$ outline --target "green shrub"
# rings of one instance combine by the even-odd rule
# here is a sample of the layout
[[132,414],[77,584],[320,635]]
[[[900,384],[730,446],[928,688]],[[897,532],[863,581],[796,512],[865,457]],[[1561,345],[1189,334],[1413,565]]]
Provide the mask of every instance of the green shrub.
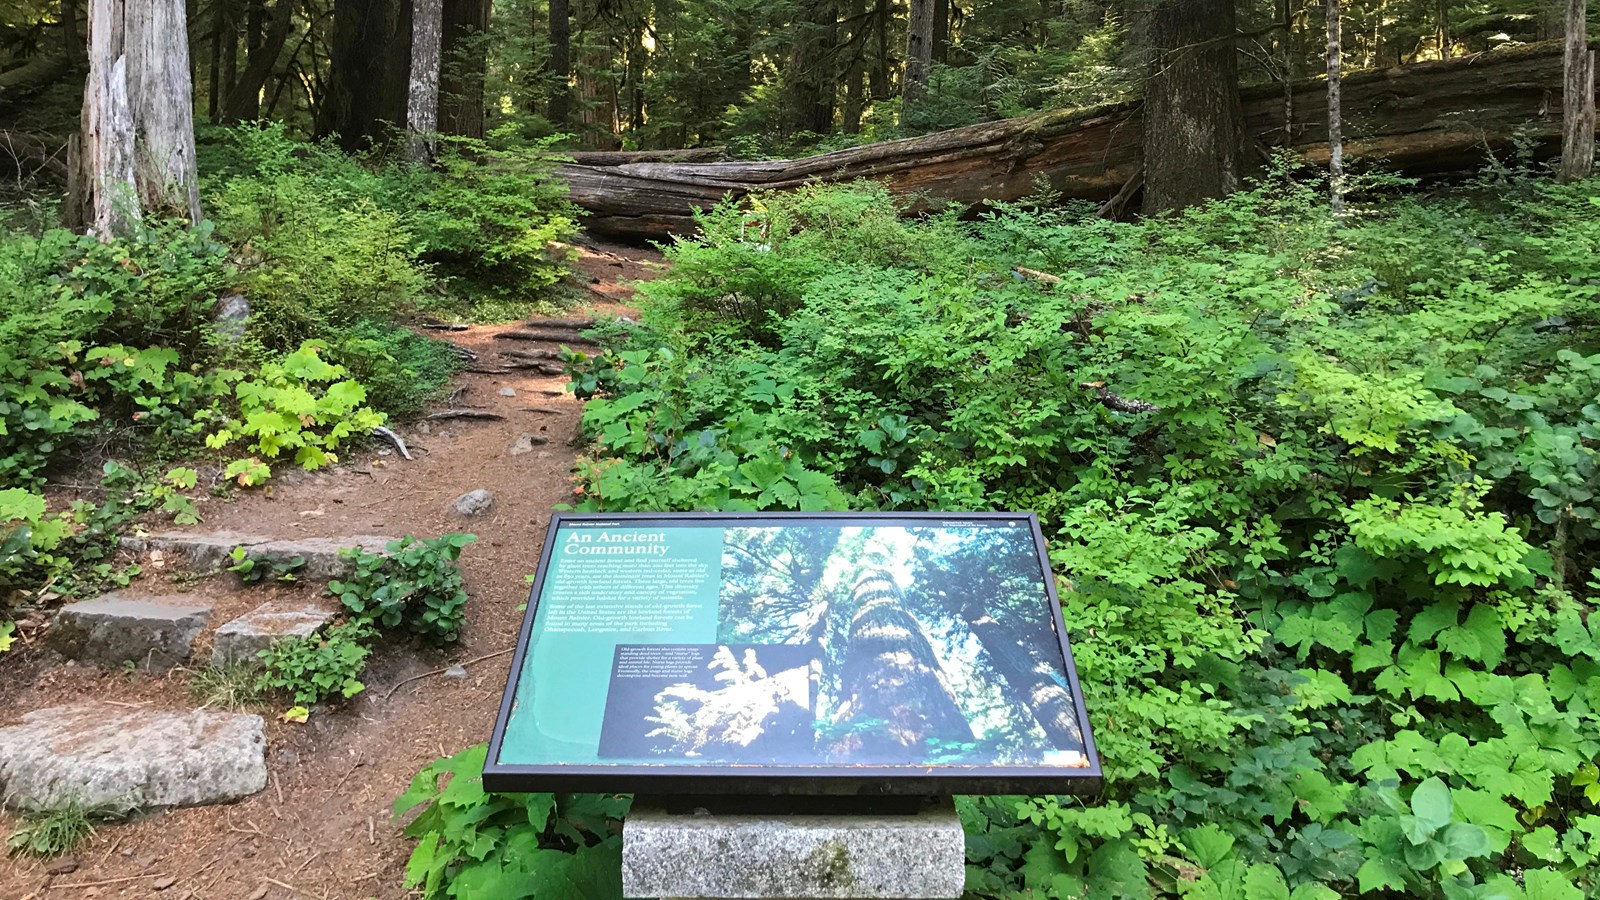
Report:
[[424,336],[402,327],[374,320],[363,320],[344,330],[325,351],[328,359],[346,369],[350,377],[365,388],[369,405],[393,418],[406,418],[421,413],[428,404],[441,399],[453,376],[461,368],[461,360],[446,342]]
[[43,858],[61,856],[81,849],[94,837],[94,821],[113,821],[127,818],[134,810],[114,803],[91,807],[74,798],[53,809],[24,811],[19,815],[17,824],[6,841],[11,854],[25,854]]
[[361,618],[332,626],[319,636],[282,638],[258,654],[264,667],[256,679],[256,689],[261,692],[275,692],[287,694],[297,706],[309,706],[336,698],[348,699],[365,689],[359,678],[365,666],[374,632],[371,624]]
[[1281,170],[1257,188],[1178,216],[1120,225],[1061,210],[1007,209],[974,222],[900,222],[884,197],[855,187],[764,198],[767,233],[737,235],[744,214],[728,205],[710,215],[705,238],[670,248],[671,269],[647,287],[646,324],[631,346],[570,360],[593,453],[579,464],[580,510],[795,508],[809,503],[867,509],[1027,509],[1041,515],[1108,787],[1098,805],[1054,797],[964,800],[972,896],[1273,896],[1572,897],[1594,894],[1600,850],[1600,632],[1590,611],[1600,590],[1600,441],[1600,181],[1561,186],[1521,181],[1435,200],[1397,197],[1380,185],[1344,224],[1329,221],[1319,183]]
[[468,312],[477,298],[530,304],[566,273],[565,253],[550,247],[576,233],[574,209],[564,201],[565,186],[552,177],[557,159],[544,143],[517,150],[495,149],[479,141],[448,139],[434,169],[346,154],[330,144],[296,142],[277,124],[228,130],[209,150],[218,163],[207,183],[208,207],[240,257],[245,291],[252,305],[251,336],[267,349],[287,349],[310,337],[331,340],[363,319],[380,319],[417,308],[436,276],[458,299],[426,302]]
[[393,802],[397,818],[420,806],[424,809],[404,828],[405,835],[419,841],[406,866],[405,888],[419,888],[426,899],[522,896],[620,897],[621,848],[620,823],[632,800],[624,795],[548,794],[487,794],[480,783],[487,745],[479,744],[427,766],[414,777],[407,792]]
[[447,138],[439,154],[437,175],[424,181],[422,190],[414,199],[413,221],[423,258],[459,279],[454,288],[475,295],[504,299],[531,299],[567,274],[566,253],[551,244],[570,240],[577,230],[576,209],[565,201],[566,185],[553,176],[558,157],[551,152],[552,138],[530,147],[503,149],[465,138]]
[[[207,446],[218,450],[238,441],[247,451],[269,460],[291,452],[295,462],[309,471],[337,462],[336,451],[353,437],[362,437],[384,421],[383,415],[363,405],[367,394],[361,384],[345,378],[345,369],[320,357],[325,344],[310,340],[278,362],[263,363],[259,371],[247,377],[230,374],[238,413],[225,417],[205,439]],[[256,456],[230,463],[224,474],[246,485],[258,484],[268,476],[266,464]]]
[[207,225],[190,230],[153,223],[128,240],[106,243],[58,229],[40,235],[6,235],[0,242],[0,485],[38,485],[49,463],[65,457],[95,428],[127,440],[170,445],[194,438],[198,430],[195,420],[213,391],[206,378],[194,371],[209,359],[210,309],[227,276],[221,246],[211,239]]
[[468,596],[456,561],[464,547],[477,539],[469,534],[450,534],[431,539],[402,538],[387,545],[387,555],[369,553],[359,548],[342,549],[339,554],[353,563],[353,571],[347,578],[329,581],[329,590],[355,618],[370,621],[385,631],[402,630],[439,645],[458,641],[465,618],[465,606]]

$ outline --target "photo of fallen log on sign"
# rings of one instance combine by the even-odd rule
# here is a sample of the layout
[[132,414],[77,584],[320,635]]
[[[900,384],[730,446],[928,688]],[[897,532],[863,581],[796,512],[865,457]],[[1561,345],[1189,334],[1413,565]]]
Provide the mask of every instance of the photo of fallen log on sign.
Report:
[[1011,792],[1031,789],[1075,794],[1098,789],[1099,769],[1051,581],[1046,577],[1036,523],[1029,514],[894,514],[555,516],[485,771],[485,784],[504,790],[692,790],[698,792],[851,793],[867,784],[878,793]]

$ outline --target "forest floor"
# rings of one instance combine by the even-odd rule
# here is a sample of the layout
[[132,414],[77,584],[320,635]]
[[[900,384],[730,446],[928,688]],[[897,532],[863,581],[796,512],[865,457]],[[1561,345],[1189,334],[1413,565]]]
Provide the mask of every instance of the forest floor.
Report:
[[[201,503],[203,522],[187,531],[231,531],[285,538],[473,532],[479,539],[465,549],[460,560],[470,597],[462,641],[443,653],[386,644],[378,646],[363,679],[367,689],[339,709],[315,712],[306,724],[285,724],[263,709],[267,722],[269,786],[238,803],[152,812],[125,824],[100,825],[92,843],[69,859],[0,858],[0,896],[7,898],[330,898],[401,897],[404,866],[412,846],[390,814],[390,805],[425,764],[488,738],[507,677],[522,612],[551,509],[571,497],[581,403],[563,391],[564,376],[460,374],[454,386],[465,390],[456,402],[504,416],[502,421],[411,422],[394,426],[417,457],[409,463],[376,442],[322,472],[283,471],[264,488]],[[0,727],[33,710],[93,698],[148,709],[192,710],[188,670],[143,674],[60,664],[35,640],[20,642],[0,665],[8,701],[0,715]],[[320,593],[322,585],[242,586],[228,574],[201,579],[148,566],[129,592],[148,595],[187,591],[215,605],[192,660],[209,658],[209,634],[216,626],[277,596]],[[575,274],[592,298],[574,314],[632,314],[630,282],[652,278],[661,265],[658,252],[637,247],[590,243],[580,247]],[[518,328],[515,323],[447,333],[446,338],[491,360],[497,333]],[[471,519],[454,512],[452,500],[479,487],[493,492],[493,507]],[[549,440],[515,456],[508,450],[526,432]],[[417,676],[488,656],[467,666],[467,677]],[[15,821],[0,813],[0,827],[8,831]]]

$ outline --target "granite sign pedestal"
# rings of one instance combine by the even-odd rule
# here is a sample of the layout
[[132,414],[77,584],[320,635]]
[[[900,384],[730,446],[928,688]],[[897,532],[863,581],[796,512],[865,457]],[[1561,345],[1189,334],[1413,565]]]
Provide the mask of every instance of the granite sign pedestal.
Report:
[[951,802],[947,798],[911,813],[714,813],[704,809],[676,812],[636,801],[623,830],[623,894],[631,898],[764,898],[768,900],[799,900],[803,898],[959,898],[963,890],[965,865],[964,834]]
[[1018,513],[718,514],[553,515],[484,769],[483,786],[490,791],[631,792],[639,798],[624,827],[624,890],[628,896],[672,898],[952,898],[960,896],[964,872],[963,835],[949,798],[953,794],[1094,794],[1100,789],[1101,773],[1037,520]]

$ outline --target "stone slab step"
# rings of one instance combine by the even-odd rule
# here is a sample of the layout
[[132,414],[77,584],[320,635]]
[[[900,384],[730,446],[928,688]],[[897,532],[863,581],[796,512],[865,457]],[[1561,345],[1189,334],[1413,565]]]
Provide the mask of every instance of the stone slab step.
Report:
[[259,666],[258,653],[269,648],[274,642],[287,637],[309,637],[328,624],[338,615],[338,606],[329,600],[311,599],[307,600],[281,600],[269,602],[240,617],[223,624],[214,634],[212,645],[212,664],[218,666]]
[[98,598],[76,602],[62,607],[55,616],[49,638],[51,647],[66,657],[95,665],[117,667],[129,663],[148,670],[166,669],[183,663],[189,657],[194,640],[206,624],[212,606],[195,604],[192,599],[181,595],[143,599],[132,599],[115,592]]
[[142,808],[202,805],[236,800],[262,790],[267,784],[265,724],[260,716],[199,710],[184,713],[123,708],[102,702],[41,709],[24,715],[20,724],[0,729],[0,793],[10,804],[33,809],[54,809],[74,799],[88,806],[111,804]]
[[352,571],[350,563],[336,555],[341,548],[358,546],[370,553],[384,554],[390,537],[364,535],[330,538],[309,538],[285,540],[233,532],[194,533],[178,531],[168,531],[139,536],[126,536],[121,539],[122,548],[138,555],[157,550],[186,559],[190,565],[199,570],[216,570],[233,564],[230,556],[235,547],[244,546],[249,559],[286,562],[297,556],[305,558],[305,566],[294,574],[301,578],[316,580],[344,577]]

